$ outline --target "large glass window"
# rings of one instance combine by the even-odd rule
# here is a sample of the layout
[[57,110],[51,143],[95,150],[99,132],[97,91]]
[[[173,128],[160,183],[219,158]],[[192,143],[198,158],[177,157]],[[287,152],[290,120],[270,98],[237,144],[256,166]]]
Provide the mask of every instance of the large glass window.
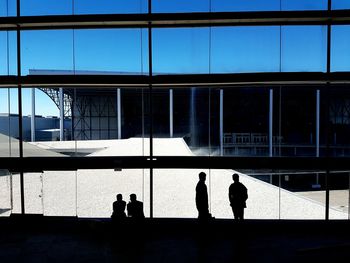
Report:
[[350,71],[350,48],[349,50],[350,42],[350,25],[338,25],[336,26],[332,26],[331,31],[332,40],[331,41],[331,71],[335,72],[338,71]]
[[17,50],[17,45],[16,40],[17,42],[16,32],[12,31],[0,31],[0,76],[3,75],[17,75],[17,55],[16,48]]
[[253,26],[251,27],[213,27],[211,33],[211,62],[210,67],[211,73],[234,73],[257,72],[274,72],[279,71],[280,58],[280,34],[279,27],[274,26],[258,27]]
[[21,9],[20,11],[22,16],[27,16],[50,15],[72,15],[73,13],[73,6],[72,4],[73,0],[59,0],[61,1],[49,0],[42,1],[34,0],[20,0],[20,5]]
[[19,134],[18,106],[18,88],[8,88],[0,87],[0,157],[19,157],[19,140],[18,142]]
[[169,28],[163,29],[155,29],[152,31],[153,35],[153,74],[186,74],[205,73],[209,73],[209,28]]
[[171,1],[157,0],[153,0],[152,3],[152,12],[157,13],[171,13],[190,12],[209,12],[210,0],[177,0]]
[[75,74],[102,74],[125,75],[131,75],[146,74],[148,71],[148,45],[147,32],[143,29],[91,29],[87,30],[74,30],[74,63]]
[[73,74],[74,65],[73,56],[73,30],[39,30],[35,31],[21,31],[21,54],[22,52],[21,63],[22,75],[44,75],[51,74],[55,75],[60,74]]
[[[129,1],[119,0],[74,0],[74,14],[125,14],[140,13],[144,13],[148,12],[148,0],[127,0]],[[163,2],[168,2],[167,0]]]
[[273,156],[319,156],[317,152],[317,147],[320,147],[319,141],[320,131],[319,126],[317,126],[317,108],[316,108],[319,89],[311,87],[281,87],[272,89],[273,109],[272,116],[273,124]]
[[350,1],[346,0],[332,0],[332,9],[350,9]]
[[8,216],[11,214],[13,206],[12,183],[12,175],[8,170],[4,169],[0,169],[0,217],[4,216]]
[[0,0],[0,17],[16,16],[16,0]]
[[281,36],[282,47],[281,54],[281,71],[286,72],[326,72],[327,44],[327,27],[323,26],[283,26]]

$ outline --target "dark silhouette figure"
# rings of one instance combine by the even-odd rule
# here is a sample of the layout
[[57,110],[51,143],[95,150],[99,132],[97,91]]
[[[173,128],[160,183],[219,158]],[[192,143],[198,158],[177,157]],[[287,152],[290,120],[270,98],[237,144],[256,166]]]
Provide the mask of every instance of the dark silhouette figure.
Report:
[[246,200],[248,199],[248,195],[247,188],[240,182],[239,181],[239,175],[235,173],[232,176],[234,183],[231,184],[229,188],[229,195],[230,205],[232,208],[235,220],[243,220],[244,218],[244,208],[246,208]]
[[128,217],[130,217],[136,219],[143,219],[145,218],[143,210],[143,204],[142,202],[137,200],[136,195],[137,194],[131,194],[130,197],[130,201],[127,206]]
[[126,202],[122,199],[122,194],[117,194],[116,198],[118,199],[114,202],[113,203],[113,211],[112,216],[111,216],[113,220],[118,220],[125,219],[126,217],[125,210],[126,206]]
[[204,172],[200,172],[202,173],[199,173],[199,182],[197,183],[196,190],[196,205],[198,212],[198,219],[207,219],[212,218],[211,214],[209,213],[208,204],[208,198],[207,187],[205,183],[206,178],[206,174]]

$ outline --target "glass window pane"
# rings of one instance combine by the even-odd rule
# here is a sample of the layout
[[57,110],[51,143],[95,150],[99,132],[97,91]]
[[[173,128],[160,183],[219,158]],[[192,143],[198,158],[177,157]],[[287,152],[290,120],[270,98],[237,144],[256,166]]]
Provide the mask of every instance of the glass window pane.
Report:
[[43,214],[46,216],[77,216],[77,171],[44,171],[42,174],[42,198]]
[[230,11],[234,12],[243,11],[276,11],[280,10],[280,0],[271,0],[267,1],[255,0],[233,0],[235,1],[229,0],[211,0],[211,10],[214,12],[225,12]]
[[77,216],[94,218],[99,217],[107,218],[111,216],[113,210],[112,206],[117,194],[122,194],[124,201],[129,202],[130,194],[134,193],[139,201],[143,202],[144,216],[149,217],[149,195],[149,170],[145,169],[124,169],[119,171],[104,169],[99,170],[77,170]]
[[12,31],[0,31],[0,76],[3,75],[17,75],[17,39],[16,32]]
[[73,74],[73,30],[38,30],[36,31],[25,31],[21,32],[21,42],[22,64],[22,75],[30,75],[37,74],[41,75],[50,74],[56,75],[57,74]]
[[[268,89],[263,87],[259,88],[254,88],[244,87],[244,88],[230,87],[232,88],[212,89],[211,98],[211,146],[212,150],[216,155],[227,156],[268,156],[269,150],[268,136],[269,132],[269,94]],[[220,105],[221,104],[222,112],[220,115]]]
[[350,9],[350,1],[346,0],[332,0],[332,9]]
[[189,88],[157,89],[154,90],[153,103],[154,112],[153,119],[154,141],[153,139],[154,155],[190,156],[195,155],[210,155],[209,130],[209,88],[187,87]]
[[274,72],[279,71],[280,67],[279,65],[280,61],[279,57],[280,53],[280,36],[279,27],[273,26],[254,27],[216,27],[212,28],[211,57],[211,73],[223,73],[258,72]]
[[210,0],[174,0],[170,1],[158,0],[152,0],[152,12],[155,13],[170,13],[191,12],[208,12],[209,10],[209,6]]
[[18,140],[19,136],[18,107],[18,88],[5,88],[1,87],[0,90],[0,157],[19,157],[19,142]]
[[[147,90],[135,88],[85,88],[63,88],[63,127],[60,118],[60,101],[61,95],[59,88],[49,87],[40,87],[38,88],[27,88],[23,89],[22,105],[23,113],[22,126],[23,124],[24,156],[141,156],[149,154],[149,139],[145,139],[149,135],[148,108],[148,95]],[[35,113],[31,112],[33,103]],[[33,128],[32,116],[35,116]],[[34,139],[32,129],[34,132]]]
[[47,0],[43,1],[33,0],[20,0],[21,14],[21,16],[26,16],[49,15],[69,15],[73,14],[73,9],[72,0],[59,0],[61,1],[53,0]]
[[74,33],[74,38],[75,74],[113,74],[117,75],[144,74],[148,73],[148,45],[147,32],[143,29],[93,29],[89,30],[76,30]]
[[323,26],[282,26],[282,49],[281,66],[283,72],[326,72],[326,54],[327,44],[326,40],[327,32],[327,27]]
[[24,173],[24,197],[25,213],[28,214],[43,214],[43,198],[42,200],[43,192],[43,173],[38,173],[32,172],[30,173]]
[[[326,108],[327,99],[329,99],[329,125],[330,155],[339,157],[346,156],[350,156],[350,139],[349,135],[350,129],[350,116],[349,112],[350,106],[350,94],[348,86],[337,86],[330,90],[328,95],[325,94],[322,98],[324,105],[324,114],[326,114]],[[325,130],[326,132],[326,127],[324,127],[324,137],[326,137]]]
[[273,155],[276,156],[317,156],[316,142],[317,138],[316,104],[317,98],[317,88],[305,87],[280,87],[273,90]]
[[13,188],[13,183],[12,185],[13,180],[12,175],[9,171],[4,169],[0,169],[0,217],[9,216],[11,215],[13,206],[12,192]]
[[338,71],[350,71],[350,26],[348,25],[342,26],[344,25],[340,26],[332,26],[332,32],[331,37],[332,35],[331,46],[331,71],[335,72]]
[[164,29],[153,29],[153,74],[177,74],[181,73],[186,74],[205,73],[209,72],[209,28],[168,28]]
[[279,171],[276,173],[279,177],[280,195],[280,219],[288,219],[305,220],[310,219],[314,220],[316,219],[320,220],[325,219],[325,210],[326,206],[325,201],[325,171],[312,171],[288,170],[286,171]]
[[0,17],[16,16],[16,0],[0,0]]
[[328,0],[282,0],[281,3],[281,10],[327,10],[328,6]]
[[74,14],[117,14],[140,13],[144,13],[148,12],[148,0],[127,0],[129,1],[121,0],[112,0],[114,1],[108,0],[74,0]]
[[[209,170],[187,169],[154,169],[154,217],[187,218],[198,218],[198,212],[196,208],[196,186],[198,182],[198,173],[203,172],[207,173],[207,178],[206,182],[208,195],[208,204],[210,207],[210,195],[209,191],[210,187]],[[218,189],[212,189],[213,192]]]
[[350,184],[350,171],[331,171],[329,175],[329,186],[330,190],[329,197],[329,204],[330,208],[329,213],[329,219],[350,219],[350,213],[349,206],[350,194],[349,190]]

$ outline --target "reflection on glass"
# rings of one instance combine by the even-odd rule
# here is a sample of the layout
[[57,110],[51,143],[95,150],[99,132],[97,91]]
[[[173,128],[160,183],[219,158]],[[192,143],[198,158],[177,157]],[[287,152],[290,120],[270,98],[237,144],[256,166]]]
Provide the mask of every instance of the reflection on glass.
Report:
[[0,169],[0,217],[6,216],[10,216],[12,211],[13,205],[13,199],[12,192],[13,188],[12,181],[12,176],[10,172],[8,170],[4,169]]
[[59,0],[61,1],[53,0],[47,0],[43,1],[33,0],[20,0],[20,5],[21,9],[20,11],[22,16],[27,16],[50,15],[69,15],[73,14],[72,3],[73,0]]
[[332,29],[331,52],[331,71],[335,72],[338,71],[350,71],[350,48],[349,50],[350,42],[350,26],[348,25],[339,25],[335,26],[332,26],[331,31]]
[[124,201],[129,202],[129,195],[133,193],[137,195],[137,200],[143,202],[144,213],[146,217],[149,217],[149,210],[150,206],[149,201],[149,170],[143,169],[134,169],[112,170],[101,169],[97,170],[77,170],[77,217],[110,217],[113,211],[112,206],[117,194],[122,194]]
[[350,9],[350,1],[346,0],[332,0],[332,9]]
[[211,39],[211,63],[210,68],[212,73],[226,73],[261,72],[274,72],[279,71],[280,55],[280,36],[279,27],[273,26],[263,26],[261,27],[216,27],[212,28]]
[[74,35],[75,39],[74,43],[75,69],[75,74],[113,74],[117,75],[142,74],[148,72],[148,62],[147,57],[148,51],[147,42],[147,32],[143,29],[99,29],[97,30],[91,29],[89,30],[75,30]]
[[309,71],[318,72],[326,72],[326,53],[327,43],[326,41],[327,27],[323,26],[282,26],[282,40],[281,70],[284,72],[311,72]]
[[3,75],[17,75],[17,55],[16,50],[17,46],[16,39],[16,32],[12,31],[0,31],[0,76]]
[[209,11],[210,1],[212,0],[175,0],[171,1],[157,0],[153,0],[152,3],[152,12],[155,13],[170,13],[191,12],[207,12]]
[[331,171],[329,177],[329,189],[330,187],[329,202],[330,209],[329,218],[332,219],[350,219],[350,213],[349,207],[350,203],[350,194],[349,190],[350,186],[349,181],[350,183],[350,171]]
[[39,30],[37,31],[25,31],[21,32],[22,44],[21,42],[22,64],[22,75],[47,75],[68,74],[72,74],[73,66],[73,30]]
[[[144,13],[148,12],[148,0],[127,0],[129,1],[121,0],[112,0],[114,1],[108,0],[74,0],[74,14],[119,14],[140,13]],[[164,1],[167,2],[169,1]]]
[[0,157],[19,157],[19,142],[18,140],[19,136],[18,107],[18,92],[17,88],[0,88]]
[[154,74],[177,74],[181,73],[185,74],[198,73],[209,73],[209,28],[168,28],[164,29],[153,29],[153,70]]
[[317,90],[309,87],[284,87],[280,88],[274,89],[273,97],[274,101],[273,114],[273,156],[317,156],[317,140],[320,132],[316,126],[317,122],[316,117]]

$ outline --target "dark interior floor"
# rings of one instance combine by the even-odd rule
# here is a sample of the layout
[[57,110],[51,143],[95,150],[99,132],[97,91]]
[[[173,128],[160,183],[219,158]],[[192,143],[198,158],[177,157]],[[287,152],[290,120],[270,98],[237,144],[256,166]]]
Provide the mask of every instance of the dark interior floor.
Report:
[[350,221],[279,221],[249,220],[237,223],[232,220],[216,220],[201,223],[194,219],[147,219],[139,224],[128,221],[122,223],[114,224],[108,219],[86,219],[14,215],[9,218],[0,218],[0,262],[167,262],[275,262],[350,262]]

